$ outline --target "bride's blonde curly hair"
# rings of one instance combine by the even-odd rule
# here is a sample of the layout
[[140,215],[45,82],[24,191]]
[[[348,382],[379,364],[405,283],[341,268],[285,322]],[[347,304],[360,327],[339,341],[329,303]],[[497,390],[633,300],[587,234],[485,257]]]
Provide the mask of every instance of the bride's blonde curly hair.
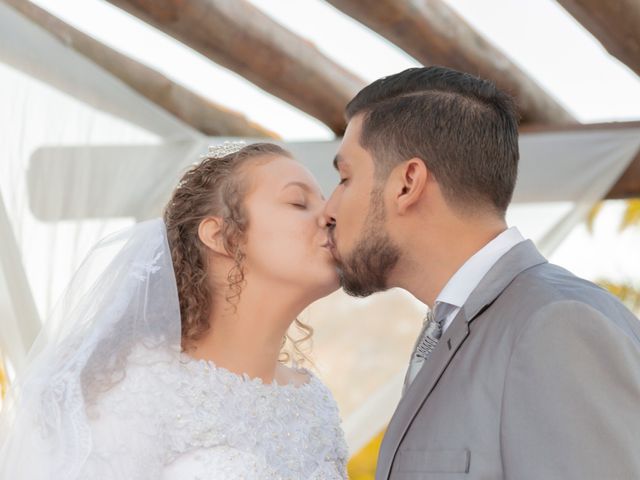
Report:
[[[209,320],[211,294],[207,276],[208,250],[197,234],[202,219],[212,216],[222,218],[222,231],[224,248],[233,256],[235,264],[227,276],[229,291],[226,300],[233,306],[239,300],[245,280],[243,245],[248,226],[248,217],[244,201],[249,186],[244,169],[250,163],[269,162],[269,157],[277,155],[292,158],[290,153],[277,145],[269,143],[257,143],[249,145],[234,153],[218,158],[207,158],[184,173],[163,211],[163,216],[176,279],[180,306],[183,350],[201,337],[210,329]],[[313,329],[296,318],[295,323],[301,334],[299,338],[293,339],[288,334],[283,340],[283,350],[279,359],[283,362],[292,361],[299,365],[307,359],[299,345],[312,337]],[[291,343],[290,353],[284,350],[287,340]]]

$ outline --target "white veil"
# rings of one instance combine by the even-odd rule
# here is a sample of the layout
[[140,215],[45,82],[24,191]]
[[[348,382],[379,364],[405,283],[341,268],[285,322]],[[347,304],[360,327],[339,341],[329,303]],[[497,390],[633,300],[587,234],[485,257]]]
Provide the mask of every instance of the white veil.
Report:
[[92,402],[121,381],[125,374],[124,363],[134,346],[142,345],[151,349],[163,346],[179,353],[181,333],[179,302],[171,257],[164,222],[159,218],[143,222],[106,237],[93,248],[77,271],[29,353],[28,366],[18,377],[9,391],[0,418],[0,478],[33,480],[50,479],[62,480],[80,478],[83,467],[92,452],[93,441],[88,412]]

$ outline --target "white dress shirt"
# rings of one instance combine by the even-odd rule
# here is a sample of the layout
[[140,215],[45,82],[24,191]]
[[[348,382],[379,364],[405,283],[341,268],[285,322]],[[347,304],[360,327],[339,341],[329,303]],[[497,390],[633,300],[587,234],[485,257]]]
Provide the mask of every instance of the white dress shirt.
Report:
[[516,245],[525,239],[516,227],[511,227],[500,234],[467,260],[451,278],[437,297],[435,303],[434,308],[440,304],[446,304],[448,313],[443,328],[443,333],[450,326],[460,309],[483,278],[501,257]]

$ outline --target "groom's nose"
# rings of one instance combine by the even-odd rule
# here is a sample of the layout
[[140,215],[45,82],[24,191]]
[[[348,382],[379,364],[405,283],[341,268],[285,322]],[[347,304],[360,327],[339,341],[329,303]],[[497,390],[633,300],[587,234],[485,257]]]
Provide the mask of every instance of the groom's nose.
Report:
[[334,227],[336,223],[335,204],[335,194],[332,194],[325,204],[324,209],[322,214],[323,220],[325,226]]
[[326,227],[333,228],[335,225],[335,218],[329,214],[326,209],[320,214],[319,219],[319,226],[323,228]]

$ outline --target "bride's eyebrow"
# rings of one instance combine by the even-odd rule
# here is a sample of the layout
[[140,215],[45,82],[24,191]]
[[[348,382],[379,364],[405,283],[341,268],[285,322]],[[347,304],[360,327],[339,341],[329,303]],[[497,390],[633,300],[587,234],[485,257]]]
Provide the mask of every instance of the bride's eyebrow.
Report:
[[[318,195],[318,193],[307,184],[303,182],[297,181],[293,181],[288,183],[281,189],[283,190],[289,187],[293,186],[297,186],[301,188],[307,192],[313,195]],[[320,198],[324,201],[326,200],[325,197],[321,194],[319,194]]]

